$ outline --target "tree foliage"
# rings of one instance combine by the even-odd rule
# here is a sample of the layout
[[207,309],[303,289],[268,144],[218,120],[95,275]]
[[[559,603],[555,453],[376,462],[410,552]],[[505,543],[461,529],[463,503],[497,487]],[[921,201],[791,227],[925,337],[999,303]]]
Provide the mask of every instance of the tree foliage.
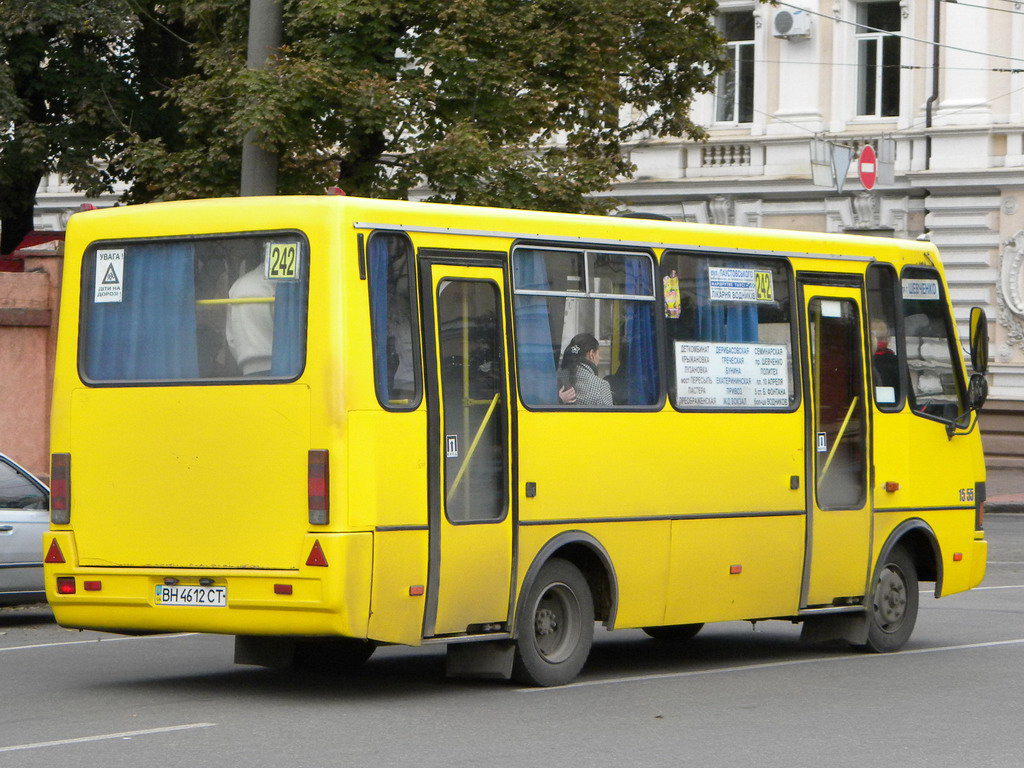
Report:
[[76,189],[93,195],[112,190],[115,181],[131,179],[131,169],[117,162],[126,158],[125,149],[137,136],[158,137],[171,149],[180,146],[173,126],[179,118],[176,107],[161,96],[177,78],[193,71],[190,45],[182,36],[181,24],[161,6],[146,7],[132,0],[0,0],[0,239],[0,253],[10,252],[31,228],[37,186],[45,175],[56,171]]
[[0,212],[5,246],[30,226],[35,189],[44,174],[59,171],[79,190],[96,193],[125,181],[131,202],[238,194],[242,137],[254,129],[261,145],[280,154],[279,192],[316,193],[333,184],[352,194],[400,198],[424,186],[434,200],[573,211],[599,211],[607,204],[588,196],[632,169],[622,149],[626,141],[669,135],[699,138],[703,131],[688,119],[692,96],[710,89],[725,60],[713,24],[714,0],[283,0],[284,44],[264,71],[246,69],[248,3],[241,0],[29,0],[0,0]]
[[176,82],[167,95],[182,113],[183,147],[170,149],[163,140],[138,137],[127,153],[136,173],[133,200],[236,194],[238,184],[241,137],[254,128],[262,146],[280,153],[280,193],[316,192],[335,184],[352,194],[401,198],[425,184],[433,200],[574,211],[600,210],[606,203],[586,196],[632,169],[622,150],[624,141],[666,135],[700,137],[703,131],[688,118],[693,95],[710,89],[723,64],[720,41],[712,24],[715,0],[284,0],[284,47],[263,72],[245,69],[247,7],[232,0],[188,0],[182,8],[186,25],[195,31],[197,72]]

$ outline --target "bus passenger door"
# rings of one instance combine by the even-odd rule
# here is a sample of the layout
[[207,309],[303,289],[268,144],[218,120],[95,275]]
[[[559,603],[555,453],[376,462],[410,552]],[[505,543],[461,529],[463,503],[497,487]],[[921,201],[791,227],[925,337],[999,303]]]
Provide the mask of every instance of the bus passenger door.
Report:
[[804,345],[809,365],[804,365],[807,417],[807,533],[801,607],[857,604],[864,594],[870,553],[871,511],[868,494],[869,436],[865,398],[864,344],[860,288],[805,283],[801,285],[804,308]]
[[504,305],[504,276],[502,268],[465,266],[426,261],[421,268],[421,287],[425,315],[428,407],[429,568],[424,623],[424,637],[504,630],[509,617],[512,564],[512,516],[510,508],[509,411]]

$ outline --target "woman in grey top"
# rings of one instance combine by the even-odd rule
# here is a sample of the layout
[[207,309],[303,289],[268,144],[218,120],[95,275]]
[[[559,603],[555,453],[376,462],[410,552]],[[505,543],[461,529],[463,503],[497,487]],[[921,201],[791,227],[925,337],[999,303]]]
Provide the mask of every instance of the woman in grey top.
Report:
[[593,407],[609,407],[613,405],[611,387],[609,383],[598,376],[598,366],[600,362],[600,347],[595,337],[588,333],[580,333],[573,337],[562,356],[559,374],[559,397],[562,403]]

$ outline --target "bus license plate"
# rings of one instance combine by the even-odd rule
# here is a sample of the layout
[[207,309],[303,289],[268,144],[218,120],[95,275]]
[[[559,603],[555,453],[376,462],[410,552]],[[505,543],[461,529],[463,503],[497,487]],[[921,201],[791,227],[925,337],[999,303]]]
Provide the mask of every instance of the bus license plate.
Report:
[[155,585],[155,603],[159,605],[182,606],[203,606],[226,607],[226,587],[220,586],[179,586]]

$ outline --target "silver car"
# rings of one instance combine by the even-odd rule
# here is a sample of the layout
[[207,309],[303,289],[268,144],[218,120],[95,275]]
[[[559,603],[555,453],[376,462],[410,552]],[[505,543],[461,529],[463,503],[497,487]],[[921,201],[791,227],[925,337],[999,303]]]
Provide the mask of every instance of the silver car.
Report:
[[44,601],[45,597],[42,564],[42,537],[49,525],[49,489],[30,473],[0,453],[0,605]]

